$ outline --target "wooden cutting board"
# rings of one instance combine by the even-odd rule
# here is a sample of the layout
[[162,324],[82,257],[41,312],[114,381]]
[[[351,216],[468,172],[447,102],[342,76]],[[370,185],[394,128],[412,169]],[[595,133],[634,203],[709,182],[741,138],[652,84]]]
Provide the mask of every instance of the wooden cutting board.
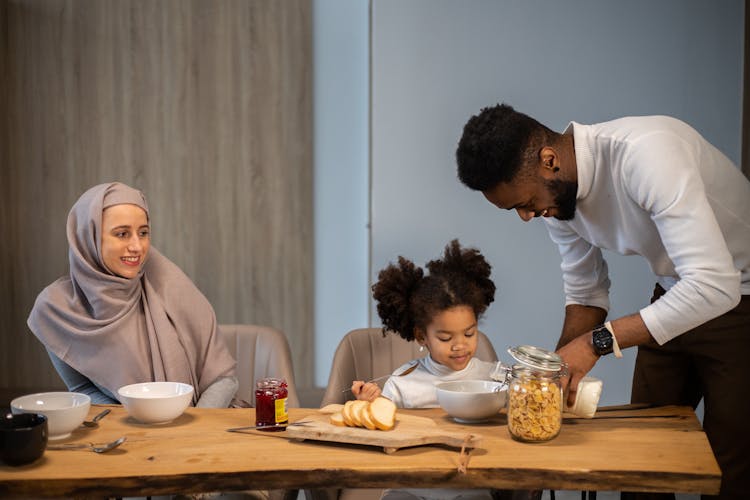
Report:
[[441,444],[459,448],[463,446],[470,448],[476,448],[481,442],[482,436],[475,433],[464,433],[441,430],[435,421],[429,418],[404,414],[397,412],[395,427],[390,431],[372,430],[356,427],[344,427],[331,424],[329,420],[331,414],[342,409],[343,405],[328,405],[317,412],[306,416],[300,420],[309,422],[303,425],[286,427],[286,435],[292,439],[325,441],[382,447],[386,453],[391,453],[401,448],[433,444]]

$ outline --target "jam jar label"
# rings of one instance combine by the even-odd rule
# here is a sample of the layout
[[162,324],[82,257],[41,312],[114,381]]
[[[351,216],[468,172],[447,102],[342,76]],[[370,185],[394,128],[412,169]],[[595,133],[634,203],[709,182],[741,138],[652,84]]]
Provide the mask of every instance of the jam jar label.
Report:
[[275,418],[276,424],[286,424],[288,421],[287,398],[283,397],[275,400]]

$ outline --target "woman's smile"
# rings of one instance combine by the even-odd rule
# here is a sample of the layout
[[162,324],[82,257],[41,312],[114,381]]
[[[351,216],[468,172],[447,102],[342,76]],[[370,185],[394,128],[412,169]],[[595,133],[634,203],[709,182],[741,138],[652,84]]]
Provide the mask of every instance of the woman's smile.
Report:
[[125,265],[137,267],[140,266],[141,258],[140,256],[123,256],[125,257],[121,257],[121,260]]

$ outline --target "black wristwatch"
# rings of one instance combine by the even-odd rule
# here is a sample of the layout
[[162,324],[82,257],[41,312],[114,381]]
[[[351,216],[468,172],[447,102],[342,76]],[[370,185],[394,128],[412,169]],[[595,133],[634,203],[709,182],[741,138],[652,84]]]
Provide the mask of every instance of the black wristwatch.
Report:
[[603,325],[599,325],[592,330],[592,343],[594,351],[600,356],[604,356],[613,352],[613,334]]

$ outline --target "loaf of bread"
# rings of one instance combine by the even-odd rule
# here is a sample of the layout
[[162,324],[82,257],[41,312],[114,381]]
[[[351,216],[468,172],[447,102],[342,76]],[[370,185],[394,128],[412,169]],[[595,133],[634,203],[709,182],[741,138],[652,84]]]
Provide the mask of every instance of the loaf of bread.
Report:
[[396,405],[390,400],[381,396],[370,402],[359,400],[347,401],[341,411],[332,414],[329,420],[331,424],[339,426],[362,427],[372,430],[390,430],[394,428],[396,420]]

